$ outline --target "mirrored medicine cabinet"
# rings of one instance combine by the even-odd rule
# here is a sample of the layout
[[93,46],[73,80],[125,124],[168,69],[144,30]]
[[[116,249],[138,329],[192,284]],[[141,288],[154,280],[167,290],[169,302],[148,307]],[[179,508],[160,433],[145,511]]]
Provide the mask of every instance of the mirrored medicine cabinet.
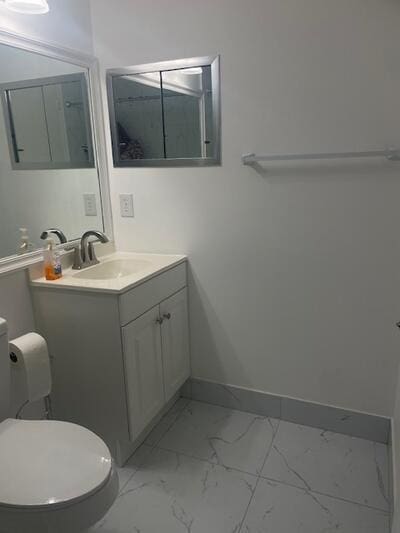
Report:
[[118,69],[107,70],[107,84],[114,165],[118,167],[153,166],[194,166],[219,165],[221,159],[220,136],[220,89],[219,56],[186,59],[162,62]]

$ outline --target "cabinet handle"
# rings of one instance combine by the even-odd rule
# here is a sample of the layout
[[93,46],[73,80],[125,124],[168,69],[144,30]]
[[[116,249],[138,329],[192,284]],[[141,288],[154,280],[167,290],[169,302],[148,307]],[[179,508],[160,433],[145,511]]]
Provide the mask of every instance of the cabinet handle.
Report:
[[160,318],[157,318],[155,322],[160,325],[162,324],[164,319],[162,317],[158,317]]
[[169,313],[164,313],[163,316],[163,318],[167,319],[168,321],[171,317],[171,313],[167,312]]

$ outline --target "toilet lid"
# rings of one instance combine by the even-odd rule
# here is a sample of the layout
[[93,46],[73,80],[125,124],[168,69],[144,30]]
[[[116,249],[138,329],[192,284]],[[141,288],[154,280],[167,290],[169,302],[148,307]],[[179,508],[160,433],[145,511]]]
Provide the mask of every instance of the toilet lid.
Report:
[[17,506],[47,506],[51,504],[60,504],[88,496],[102,486],[109,477],[112,465],[111,455],[105,443],[96,435],[83,427],[66,422],[42,420],[34,421],[8,419],[0,423],[0,505]]

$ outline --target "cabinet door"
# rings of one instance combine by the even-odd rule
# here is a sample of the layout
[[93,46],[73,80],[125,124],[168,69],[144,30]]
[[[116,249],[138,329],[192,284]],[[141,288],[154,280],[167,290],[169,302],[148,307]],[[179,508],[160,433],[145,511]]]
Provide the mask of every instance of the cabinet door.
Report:
[[163,373],[161,349],[161,340],[159,320],[159,307],[156,306],[129,324],[122,328],[125,366],[125,378],[128,403],[129,430],[131,440],[136,439],[141,432],[152,419],[158,413],[165,403],[163,381]]
[[187,289],[185,288],[166,300],[160,304],[160,314],[163,319],[161,330],[162,334],[163,366],[166,401],[168,401],[183,384],[190,375],[189,334],[187,300]]

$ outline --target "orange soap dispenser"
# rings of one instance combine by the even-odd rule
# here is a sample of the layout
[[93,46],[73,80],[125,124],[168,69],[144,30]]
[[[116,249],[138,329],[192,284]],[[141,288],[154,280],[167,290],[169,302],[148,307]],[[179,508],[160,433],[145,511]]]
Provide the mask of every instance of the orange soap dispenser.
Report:
[[62,268],[59,253],[54,250],[54,240],[51,238],[46,238],[46,248],[44,252],[44,275],[46,279],[51,281],[56,280],[62,277]]

